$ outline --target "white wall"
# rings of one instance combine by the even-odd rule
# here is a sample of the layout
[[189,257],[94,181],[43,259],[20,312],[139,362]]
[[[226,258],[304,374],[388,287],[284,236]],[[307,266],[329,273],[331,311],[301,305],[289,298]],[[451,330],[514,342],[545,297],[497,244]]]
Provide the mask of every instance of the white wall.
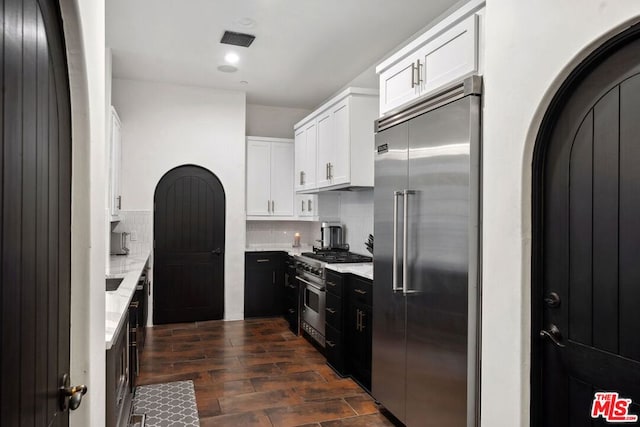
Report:
[[279,138],[294,138],[294,134],[293,125],[311,113],[310,110],[295,108],[291,108],[267,106],[252,104],[247,104],[246,121],[246,135]]
[[533,147],[541,119],[555,91],[577,63],[603,41],[623,28],[626,23],[638,21],[640,2],[633,0],[542,0],[527,2],[508,0],[487,0],[486,21],[486,55],[484,88],[483,217],[483,268],[482,361],[482,427],[529,426],[531,248],[531,166]]
[[113,103],[122,121],[122,200],[123,210],[152,210],[154,193],[157,183],[166,172],[179,165],[196,164],[213,172],[223,184],[226,195],[225,309],[225,319],[243,319],[244,254],[245,246],[245,94],[241,92],[217,90],[205,88],[117,79],[113,83]]
[[105,426],[105,303],[104,281],[105,267],[105,214],[104,210],[106,165],[105,150],[105,9],[104,0],[62,0],[60,4],[66,42],[72,109],[72,212],[71,283],[71,330],[70,369],[72,384],[86,384],[89,390],[78,410],[70,413],[70,426],[96,427]]

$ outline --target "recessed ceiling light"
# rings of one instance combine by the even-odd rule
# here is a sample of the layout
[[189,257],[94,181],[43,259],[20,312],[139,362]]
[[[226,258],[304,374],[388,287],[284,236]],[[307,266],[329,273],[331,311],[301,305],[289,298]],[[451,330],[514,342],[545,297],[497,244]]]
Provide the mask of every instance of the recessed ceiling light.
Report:
[[233,22],[237,25],[244,28],[251,28],[255,27],[256,23],[256,21],[248,17],[243,17]]
[[221,65],[216,68],[219,70],[219,71],[227,73],[232,73],[237,71],[238,69],[238,68],[231,65]]
[[226,54],[224,58],[227,63],[233,64],[237,63],[239,61],[239,57],[236,53],[232,52],[230,52]]
[[247,85],[248,83],[249,82],[245,80],[241,80],[239,83],[243,85]]

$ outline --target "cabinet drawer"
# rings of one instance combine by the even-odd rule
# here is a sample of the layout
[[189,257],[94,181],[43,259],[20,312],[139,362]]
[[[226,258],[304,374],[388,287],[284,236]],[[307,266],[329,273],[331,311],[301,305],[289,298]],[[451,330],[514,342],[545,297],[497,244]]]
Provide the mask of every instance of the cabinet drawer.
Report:
[[344,351],[343,338],[341,333],[332,327],[327,325],[325,333],[325,346],[327,363],[341,375],[346,375],[346,366],[344,356]]
[[333,294],[337,296],[342,297],[343,293],[343,287],[344,277],[340,274],[326,269],[326,284],[327,292]]
[[372,282],[368,280],[360,278],[356,276],[351,276],[349,283],[349,297],[351,301],[358,302],[370,306],[372,305]]
[[325,319],[326,323],[339,331],[342,331],[343,316],[342,311],[342,299],[334,294],[328,293],[326,295],[326,312]]
[[282,252],[246,252],[245,257],[246,267],[272,269],[277,267],[276,264],[283,262],[283,256],[284,256]]

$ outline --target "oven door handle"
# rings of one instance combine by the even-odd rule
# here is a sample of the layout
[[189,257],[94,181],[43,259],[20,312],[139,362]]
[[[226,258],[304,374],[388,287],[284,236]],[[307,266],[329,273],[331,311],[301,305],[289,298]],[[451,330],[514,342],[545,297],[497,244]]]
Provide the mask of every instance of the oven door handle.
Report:
[[316,289],[321,292],[325,292],[325,288],[317,285],[313,283],[306,280],[299,276],[296,276],[296,279]]

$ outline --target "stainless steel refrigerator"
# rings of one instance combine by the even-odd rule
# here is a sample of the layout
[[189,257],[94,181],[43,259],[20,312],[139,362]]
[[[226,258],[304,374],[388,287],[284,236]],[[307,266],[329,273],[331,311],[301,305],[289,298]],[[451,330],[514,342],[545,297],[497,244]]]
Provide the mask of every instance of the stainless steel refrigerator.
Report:
[[375,254],[374,259],[372,394],[393,415],[408,426],[434,426],[443,427],[476,426],[478,417],[479,254],[480,204],[480,77],[472,76],[397,113],[385,116],[376,121],[376,140],[374,203]]

